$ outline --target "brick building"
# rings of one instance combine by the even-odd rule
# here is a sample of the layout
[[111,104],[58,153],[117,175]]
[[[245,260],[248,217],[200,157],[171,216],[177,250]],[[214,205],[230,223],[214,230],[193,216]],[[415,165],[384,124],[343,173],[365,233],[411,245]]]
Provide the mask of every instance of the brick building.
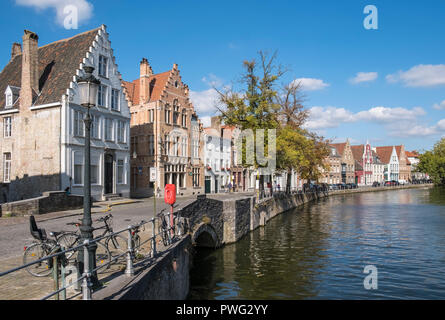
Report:
[[140,77],[132,82],[124,82],[125,92],[130,107],[131,117],[131,179],[131,195],[137,197],[153,196],[155,184],[150,181],[150,168],[156,168],[157,175],[156,180],[157,195],[162,197],[165,184],[175,184],[179,195],[194,195],[204,193],[204,169],[201,157],[201,151],[203,147],[202,134],[202,127],[189,98],[189,87],[183,83],[178,68],[178,64],[174,64],[172,69],[155,75],[147,59],[143,58],[140,64]]
[[372,150],[370,144],[367,142],[365,145],[351,146],[352,153],[355,161],[355,184],[362,186],[367,186],[372,185],[373,181],[373,175],[372,168],[373,159]]
[[84,76],[83,66],[95,66],[94,76],[101,81],[97,106],[91,109],[93,120],[91,146],[91,156],[92,198],[103,199],[106,194],[114,194],[129,195],[129,128],[130,116],[127,103],[122,93],[121,81],[105,25],[72,37],[39,47],[38,42],[38,35],[30,31],[25,31],[23,37],[23,46],[15,42],[12,46],[11,59],[0,74],[0,90],[4,95],[0,94],[0,114],[3,133],[0,137],[1,157],[0,166],[2,185],[1,201],[8,202],[39,196],[44,192],[70,189],[73,194],[83,195],[84,150],[85,130],[83,120],[86,110],[80,105],[77,87],[77,77]]
[[329,166],[329,171],[325,172],[323,172],[322,179],[321,177],[320,182],[330,184],[337,184],[342,182],[341,175],[341,157],[337,150],[334,146],[329,146],[330,150],[330,152],[329,156],[325,160]]
[[344,143],[329,144],[330,146],[335,147],[338,153],[341,157],[341,183],[355,183],[355,162],[349,140]]

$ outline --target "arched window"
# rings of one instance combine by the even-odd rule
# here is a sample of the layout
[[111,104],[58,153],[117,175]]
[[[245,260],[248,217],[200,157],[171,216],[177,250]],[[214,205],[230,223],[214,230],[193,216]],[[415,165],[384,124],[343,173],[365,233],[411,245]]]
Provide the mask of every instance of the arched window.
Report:
[[173,107],[174,111],[173,114],[173,124],[177,125],[178,124],[179,112],[179,108],[178,101],[176,98],[173,103]]

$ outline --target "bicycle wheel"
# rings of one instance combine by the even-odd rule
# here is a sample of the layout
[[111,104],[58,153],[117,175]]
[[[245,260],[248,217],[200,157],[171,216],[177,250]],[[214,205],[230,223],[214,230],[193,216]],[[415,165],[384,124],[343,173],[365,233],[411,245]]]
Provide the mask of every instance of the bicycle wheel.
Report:
[[[24,265],[41,259],[49,255],[52,250],[56,247],[56,244],[51,242],[47,243],[36,243],[27,248],[24,252],[23,259],[23,263]],[[26,268],[27,272],[36,277],[44,277],[50,275],[52,271],[52,259],[47,259],[49,260],[44,260],[38,263],[31,265]]]
[[103,244],[99,242],[97,242],[96,257],[96,268],[103,267],[99,269],[98,268],[97,273],[100,274],[104,272],[109,269],[111,261],[111,256],[110,252],[107,247]]
[[[107,238],[105,244],[112,256],[117,256],[127,252],[128,248],[128,239],[123,236],[119,234],[115,235],[114,235]],[[123,259],[125,259],[125,256],[122,256]]]
[[[78,245],[79,238],[78,234],[74,232],[66,233],[59,237],[58,241],[62,248],[62,250],[64,250],[72,248]],[[69,251],[65,255],[68,260],[75,257],[74,254],[77,252],[73,251]]]
[[169,245],[169,238],[167,225],[165,222],[165,220],[163,220],[158,226],[158,233],[161,237],[162,241],[165,247]]

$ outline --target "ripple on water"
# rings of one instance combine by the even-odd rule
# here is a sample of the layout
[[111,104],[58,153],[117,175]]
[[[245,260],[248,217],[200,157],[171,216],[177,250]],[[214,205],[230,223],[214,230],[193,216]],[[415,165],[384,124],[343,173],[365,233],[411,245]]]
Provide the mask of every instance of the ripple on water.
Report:
[[[265,228],[258,229],[236,243],[215,251],[197,254],[191,274],[191,290],[190,299],[445,299],[445,273],[443,266],[445,259],[445,194],[443,190],[429,189],[359,194],[342,197],[334,197],[282,214],[271,220]],[[367,275],[363,273],[365,265],[375,265],[378,269],[378,290],[364,290],[363,281]]]

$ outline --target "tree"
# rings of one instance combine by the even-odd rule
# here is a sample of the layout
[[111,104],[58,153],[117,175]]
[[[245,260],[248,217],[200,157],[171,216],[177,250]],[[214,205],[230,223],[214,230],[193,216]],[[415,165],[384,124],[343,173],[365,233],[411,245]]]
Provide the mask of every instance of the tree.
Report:
[[445,138],[443,138],[438,142],[436,143],[432,151],[428,151],[423,154],[419,155],[419,162],[417,166],[417,171],[428,174],[436,185],[445,185]]

